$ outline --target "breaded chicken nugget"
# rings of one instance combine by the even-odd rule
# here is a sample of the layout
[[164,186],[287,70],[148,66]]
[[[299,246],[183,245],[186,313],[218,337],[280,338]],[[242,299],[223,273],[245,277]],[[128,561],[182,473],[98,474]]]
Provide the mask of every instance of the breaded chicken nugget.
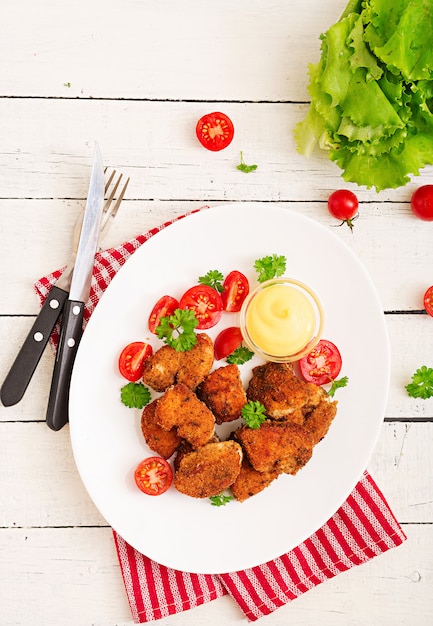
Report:
[[193,348],[187,351],[181,353],[178,370],[176,374],[176,382],[185,384],[193,390],[202,382],[209,373],[212,367],[214,360],[214,354],[213,343],[210,337],[204,333],[199,333],[197,336],[197,342]]
[[[174,458],[173,465],[175,472],[179,467],[182,459],[185,455],[189,454],[195,450],[189,442],[184,439],[183,438],[177,450],[177,454]],[[213,443],[221,443],[221,440],[215,432],[213,436],[206,445]]]
[[215,419],[212,413],[204,403],[198,399],[194,392],[184,384],[180,383],[172,386],[167,389],[163,396],[160,397],[156,406],[155,415],[156,423],[166,430],[170,430],[174,427],[176,428],[179,436],[187,440],[195,448],[205,445],[214,436]]
[[143,436],[149,448],[161,456],[166,459],[170,458],[174,453],[182,441],[175,428],[166,430],[157,424],[155,416],[158,398],[144,407],[141,418],[141,428]]
[[235,364],[230,364],[219,368],[208,375],[202,384],[198,387],[197,392],[198,397],[209,407],[215,416],[217,424],[233,421],[240,417],[242,408],[247,402],[245,391],[242,385],[239,368]]
[[259,472],[252,467],[246,456],[244,456],[240,472],[231,488],[232,493],[236,500],[242,502],[262,491],[267,487],[279,476],[279,472],[277,470],[273,470],[266,472]]
[[207,498],[219,494],[232,485],[239,473],[242,460],[242,451],[240,445],[232,440],[214,443],[210,443],[194,451],[182,453],[176,460],[175,467],[174,486],[183,494],[196,498]]
[[247,426],[243,426],[234,432],[234,437],[241,445],[253,468],[260,472],[278,471],[290,474],[294,474],[309,461],[312,455],[313,437],[309,431],[300,425],[289,422],[280,422],[268,420],[262,423],[259,429],[252,429]]
[[164,345],[152,355],[145,360],[144,365],[144,370],[142,379],[145,385],[147,385],[158,392],[162,392],[174,383],[180,364],[181,352],[178,352],[173,348],[167,345]]
[[305,421],[304,427],[312,434],[315,445],[326,435],[333,420],[337,412],[337,401],[330,401],[327,395],[320,403],[308,416]]
[[299,379],[294,373],[292,363],[267,363],[253,369],[252,376],[247,389],[247,400],[259,401],[265,406],[268,417],[275,419],[284,419],[301,424],[304,420],[304,415],[317,406],[325,393],[322,388]]
[[163,392],[170,386],[178,382],[185,384],[193,390],[201,383],[212,368],[214,358],[213,343],[209,336],[201,332],[197,337],[197,343],[192,349],[185,351],[178,351],[165,344],[145,361],[142,381],[157,392]]

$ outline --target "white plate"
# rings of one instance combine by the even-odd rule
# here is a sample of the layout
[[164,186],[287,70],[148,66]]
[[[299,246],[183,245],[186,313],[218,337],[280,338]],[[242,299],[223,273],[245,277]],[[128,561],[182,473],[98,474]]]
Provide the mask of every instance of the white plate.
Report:
[[[83,481],[93,501],[108,523],[139,551],[167,566],[190,572],[221,573],[257,565],[280,555],[298,545],[330,518],[348,496],[365,469],[379,433],[386,405],[390,370],[389,347],[383,312],[371,280],[358,259],[344,243],[327,228],[308,218],[281,207],[252,203],[225,205],[195,213],[161,231],[139,248],[114,278],[92,316],[81,341],[72,378],[70,397],[70,427],[74,456]],[[225,274],[238,268],[255,284],[254,260],[273,253],[287,256],[287,275],[303,281],[316,291],[323,304],[326,316],[323,336],[339,345],[343,360],[342,374],[350,377],[349,385],[337,392],[338,412],[328,434],[314,449],[313,458],[296,476],[282,475],[267,489],[243,503],[233,502],[219,509],[206,500],[196,500],[178,493],[173,487],[162,497],[150,497],[141,493],[134,484],[133,472],[139,461],[151,454],[140,433],[140,412],[121,405],[119,391],[124,382],[117,370],[117,359],[122,348],[131,341],[151,339],[155,346],[163,345],[147,330],[147,318],[154,303],[163,293],[178,296],[210,269],[218,269]],[[236,314],[224,314],[224,325],[236,324]],[[245,382],[256,361],[251,362],[242,368]],[[223,328],[222,323],[208,333],[213,336]]]

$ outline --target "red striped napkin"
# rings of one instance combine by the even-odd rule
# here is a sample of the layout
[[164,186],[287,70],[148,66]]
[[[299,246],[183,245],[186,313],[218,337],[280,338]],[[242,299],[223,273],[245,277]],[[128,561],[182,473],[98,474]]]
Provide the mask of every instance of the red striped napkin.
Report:
[[289,552],[271,561],[245,570],[218,575],[194,574],[178,571],[162,566],[136,551],[114,531],[113,532],[126,590],[134,621],[140,623],[159,619],[192,608],[229,593],[250,622],[270,613],[319,584],[356,565],[361,564],[401,544],[406,538],[383,496],[370,475],[366,472],[348,498],[330,520],[304,542]]
[[[284,605],[317,585],[402,543],[406,537],[381,492],[370,475],[366,471],[348,498],[331,519],[305,541],[289,552],[271,561],[246,570],[216,575],[187,573],[171,569],[157,563],[134,549],[113,529],[113,534],[126,591],[134,621],[140,623],[156,620],[198,606],[227,594],[231,596],[249,621],[254,621]],[[115,274],[136,249],[155,234],[173,222],[168,222],[119,246],[97,254],[95,261],[90,299],[85,311],[86,324],[99,299]],[[52,285],[63,271],[59,269],[35,282],[35,289],[42,305]],[[53,345],[57,345],[59,328],[57,326],[51,338]]]

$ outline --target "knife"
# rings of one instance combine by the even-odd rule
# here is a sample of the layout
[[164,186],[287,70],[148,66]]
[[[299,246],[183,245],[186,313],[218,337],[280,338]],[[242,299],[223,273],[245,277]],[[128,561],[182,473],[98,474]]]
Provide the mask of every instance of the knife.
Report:
[[[0,389],[0,398],[3,406],[8,407],[16,404],[22,399],[35,371],[56,324],[61,316],[64,304],[68,298],[76,257],[84,214],[84,210],[77,219],[73,229],[72,252],[68,264],[60,276],[51,288],[6,377]],[[113,205],[113,200],[123,175],[120,174],[105,202],[99,237],[98,248],[101,249],[101,243],[107,234],[123,199],[129,181],[129,177]],[[113,170],[105,185],[105,192],[107,193],[117,171]]]
[[87,200],[70,288],[69,296],[64,305],[62,319],[60,337],[57,350],[46,416],[46,422],[51,429],[58,431],[68,422],[69,387],[74,361],[81,338],[84,313],[84,307],[89,297],[95,254],[97,249],[104,199],[104,170],[99,146],[95,143],[95,150]]
[[11,367],[1,387],[0,396],[3,406],[12,406],[21,400],[30,382],[54,328],[61,314],[64,305],[68,297],[70,282],[75,261],[76,249],[68,266],[60,277],[52,287],[37,317]]

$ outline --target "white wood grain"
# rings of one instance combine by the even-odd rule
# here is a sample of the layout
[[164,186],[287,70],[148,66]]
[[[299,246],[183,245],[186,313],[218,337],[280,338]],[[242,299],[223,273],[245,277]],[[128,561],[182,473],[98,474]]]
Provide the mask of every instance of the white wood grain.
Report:
[[[122,100],[94,100],[3,98],[0,102],[0,133],[2,137],[0,148],[0,198],[82,198],[86,195],[94,142],[98,141],[106,164],[118,167],[131,175],[131,186],[128,190],[128,198],[150,199],[220,201],[230,200],[297,201],[326,200],[330,192],[342,186],[341,171],[322,152],[308,159],[297,153],[293,133],[296,124],[306,114],[306,104],[224,102],[224,112],[230,116],[236,127],[234,141],[222,152],[213,153],[202,148],[195,136],[195,124],[201,116],[222,107],[218,102],[157,102]],[[355,189],[361,200],[378,203],[386,201],[407,202],[416,186],[431,177],[431,168],[426,168],[416,180],[405,187],[379,193],[350,185],[343,186]],[[257,172],[247,175],[235,169],[242,149],[246,162],[258,164]]]
[[[83,528],[47,529],[0,529],[0,541],[9,556],[2,571],[2,626],[51,626],[55,624],[79,626],[128,626],[133,624],[125,598],[110,528]],[[370,626],[374,624],[392,624],[396,626],[431,626],[433,572],[430,557],[433,546],[433,528],[406,524],[404,529],[409,539],[402,545],[315,588],[259,622],[269,626],[285,626],[289,623],[305,626],[316,624],[323,626]],[[231,598],[227,596],[196,609],[157,621],[158,626],[200,626],[204,624],[223,624],[227,626],[238,626],[247,623]]]
[[[432,272],[433,256],[431,224],[416,219],[406,202],[360,203],[360,214],[352,234],[346,226],[337,228],[338,223],[329,216],[325,201],[294,202],[277,202],[290,210],[301,213],[320,222],[346,243],[358,257],[372,278],[385,311],[422,311],[424,290],[433,282]],[[46,199],[22,200],[0,200],[0,239],[7,263],[0,265],[0,276],[3,297],[0,301],[0,314],[35,314],[38,309],[32,286],[36,279],[64,265],[69,259],[72,226],[84,204],[83,200]],[[218,206],[224,203],[207,199],[189,200],[169,200],[133,199],[129,196],[123,203],[120,213],[105,242],[105,247],[118,244],[167,220],[203,206]],[[329,280],[339,280],[339,268],[335,268],[335,273]],[[320,251],[314,252],[320,259]]]
[[125,0],[121,5],[115,0],[96,1],[77,0],[73,3],[45,1],[42,7],[29,0],[7,1],[2,3],[7,6],[7,24],[0,45],[0,74],[3,78],[2,94],[17,96],[45,96],[90,98],[127,98],[215,100],[297,100],[307,98],[305,86],[307,61],[317,61],[320,45],[319,34],[338,18],[342,9],[339,0],[318,3],[314,0],[268,1],[265,6],[260,0],[222,0],[216,5],[189,0],[180,3],[175,0]]
[[[430,626],[433,622],[432,580],[433,576],[433,465],[431,459],[433,399],[425,401],[410,399],[404,388],[416,368],[423,364],[433,366],[433,319],[422,313],[422,294],[433,281],[432,225],[414,219],[408,202],[418,185],[432,182],[431,166],[402,189],[377,192],[342,183],[339,169],[320,154],[308,160],[297,153],[292,130],[308,109],[307,66],[319,58],[320,34],[338,18],[344,8],[345,0],[267,0],[221,0],[217,5],[190,0],[59,0],[3,0],[0,48],[0,376],[1,383],[39,308],[32,287],[34,280],[68,261],[71,229],[86,196],[94,140],[99,142],[105,162],[132,176],[126,199],[105,245],[115,245],[173,217],[201,206],[243,201],[274,202],[313,218],[331,229],[335,224],[325,209],[329,192],[341,187],[353,188],[360,200],[360,216],[352,233],[345,227],[332,229],[358,256],[373,280],[386,316],[392,355],[392,373],[385,419],[369,468],[408,536],[406,544],[315,589],[260,622],[264,625],[379,626]],[[67,428],[55,434],[43,424],[54,356],[47,348],[23,401],[11,408],[0,407],[0,486],[0,626],[125,626],[132,623],[110,531],[88,496],[75,467]],[[209,153],[198,144],[193,131],[198,117],[213,110],[223,110],[234,120],[236,132],[232,145],[220,153]],[[247,623],[228,597],[208,605],[158,622],[162,626],[184,625],[237,626]],[[257,172],[247,176],[236,170],[241,149],[247,162],[259,164]],[[340,281],[337,267],[329,281]]]

